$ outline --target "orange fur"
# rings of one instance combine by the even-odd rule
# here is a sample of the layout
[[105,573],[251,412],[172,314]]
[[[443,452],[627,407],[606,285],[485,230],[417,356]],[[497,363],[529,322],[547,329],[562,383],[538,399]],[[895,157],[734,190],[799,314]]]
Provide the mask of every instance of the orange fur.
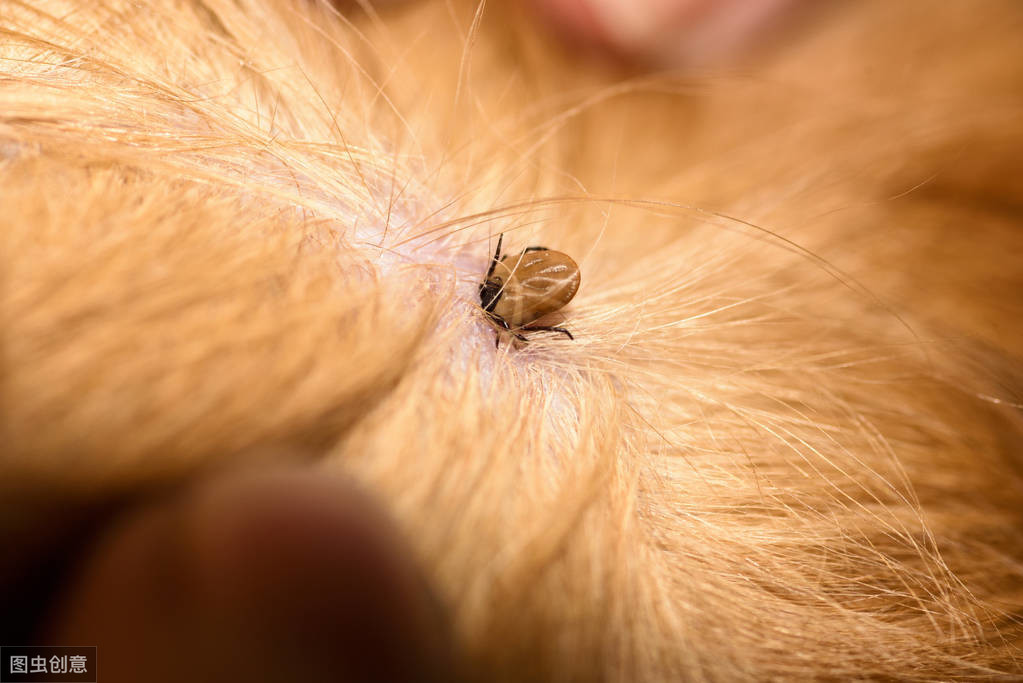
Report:
[[[0,16],[0,195],[3,487],[7,510],[27,497],[85,506],[260,459],[307,459],[351,474],[385,501],[407,532],[452,616],[468,671],[478,680],[623,680],[964,679],[1021,675],[1020,405],[1023,94],[1022,10],[1011,0],[952,4],[872,2],[833,10],[744,64],[706,74],[633,75],[573,60],[514,8],[438,2],[344,17],[324,4],[284,0],[7,0]],[[496,350],[475,290],[497,232],[515,249],[536,242],[573,255],[583,271],[583,287],[566,313],[578,341],[556,339]]]

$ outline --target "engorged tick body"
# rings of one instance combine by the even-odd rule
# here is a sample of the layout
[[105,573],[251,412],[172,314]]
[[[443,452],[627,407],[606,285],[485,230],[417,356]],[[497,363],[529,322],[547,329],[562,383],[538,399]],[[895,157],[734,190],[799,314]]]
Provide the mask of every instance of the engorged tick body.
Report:
[[529,324],[534,321],[565,306],[578,291],[580,280],[579,268],[572,258],[563,253],[536,246],[528,247],[518,254],[501,257],[502,233],[484,281],[479,286],[481,305],[491,320],[520,340],[527,341],[523,331],[552,331],[562,333],[573,340],[573,335],[565,328]]

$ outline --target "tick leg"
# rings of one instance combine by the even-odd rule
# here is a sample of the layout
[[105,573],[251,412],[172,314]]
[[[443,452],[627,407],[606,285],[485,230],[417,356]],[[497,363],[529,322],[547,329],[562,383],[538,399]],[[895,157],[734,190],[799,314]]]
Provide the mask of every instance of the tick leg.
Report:
[[[499,326],[519,340],[525,342],[529,341],[526,337],[519,333],[512,330],[509,324],[503,318],[493,317],[492,320],[499,325]],[[500,338],[500,332],[496,332],[496,343],[495,348],[499,348]]]
[[520,330],[527,331],[546,331],[559,332],[565,334],[570,339],[574,340],[574,336],[566,328],[551,326],[526,326],[520,328]]
[[497,263],[499,262],[500,258],[503,239],[503,234],[501,232],[494,255],[492,259],[486,276],[484,279],[484,283],[490,280]]
[[517,339],[523,342],[528,342],[528,339],[523,335],[518,332],[512,330],[506,321],[502,320],[502,323],[505,329]]

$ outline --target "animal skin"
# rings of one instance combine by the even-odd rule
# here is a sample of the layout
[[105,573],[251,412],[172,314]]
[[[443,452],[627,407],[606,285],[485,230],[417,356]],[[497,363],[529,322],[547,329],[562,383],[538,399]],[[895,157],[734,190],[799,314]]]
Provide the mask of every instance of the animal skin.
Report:
[[[0,522],[2,598],[9,610],[4,643],[28,642],[45,604],[26,600],[75,575],[72,547],[111,514],[226,473],[258,466],[300,467],[353,483],[391,518],[449,625],[459,676],[480,681],[1014,680],[1023,677],[1023,384],[1023,7],[1014,0],[859,2],[819,9],[738,61],[661,72],[592,58],[564,45],[518,3],[419,2],[375,8],[302,0],[1,0],[0,6]],[[494,348],[495,327],[479,306],[479,288],[500,233],[508,254],[539,244],[574,258],[583,283],[570,305],[542,321],[571,329],[575,339],[544,332]],[[100,662],[117,660],[117,644],[102,641]]]

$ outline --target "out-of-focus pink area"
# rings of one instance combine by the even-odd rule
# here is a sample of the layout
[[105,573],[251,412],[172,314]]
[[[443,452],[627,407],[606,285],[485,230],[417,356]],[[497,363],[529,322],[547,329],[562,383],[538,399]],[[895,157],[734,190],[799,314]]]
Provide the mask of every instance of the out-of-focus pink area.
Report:
[[668,65],[708,63],[741,51],[750,44],[760,41],[794,14],[796,9],[805,4],[804,0],[530,0],[540,12],[569,37],[582,43],[613,51],[621,56]]

